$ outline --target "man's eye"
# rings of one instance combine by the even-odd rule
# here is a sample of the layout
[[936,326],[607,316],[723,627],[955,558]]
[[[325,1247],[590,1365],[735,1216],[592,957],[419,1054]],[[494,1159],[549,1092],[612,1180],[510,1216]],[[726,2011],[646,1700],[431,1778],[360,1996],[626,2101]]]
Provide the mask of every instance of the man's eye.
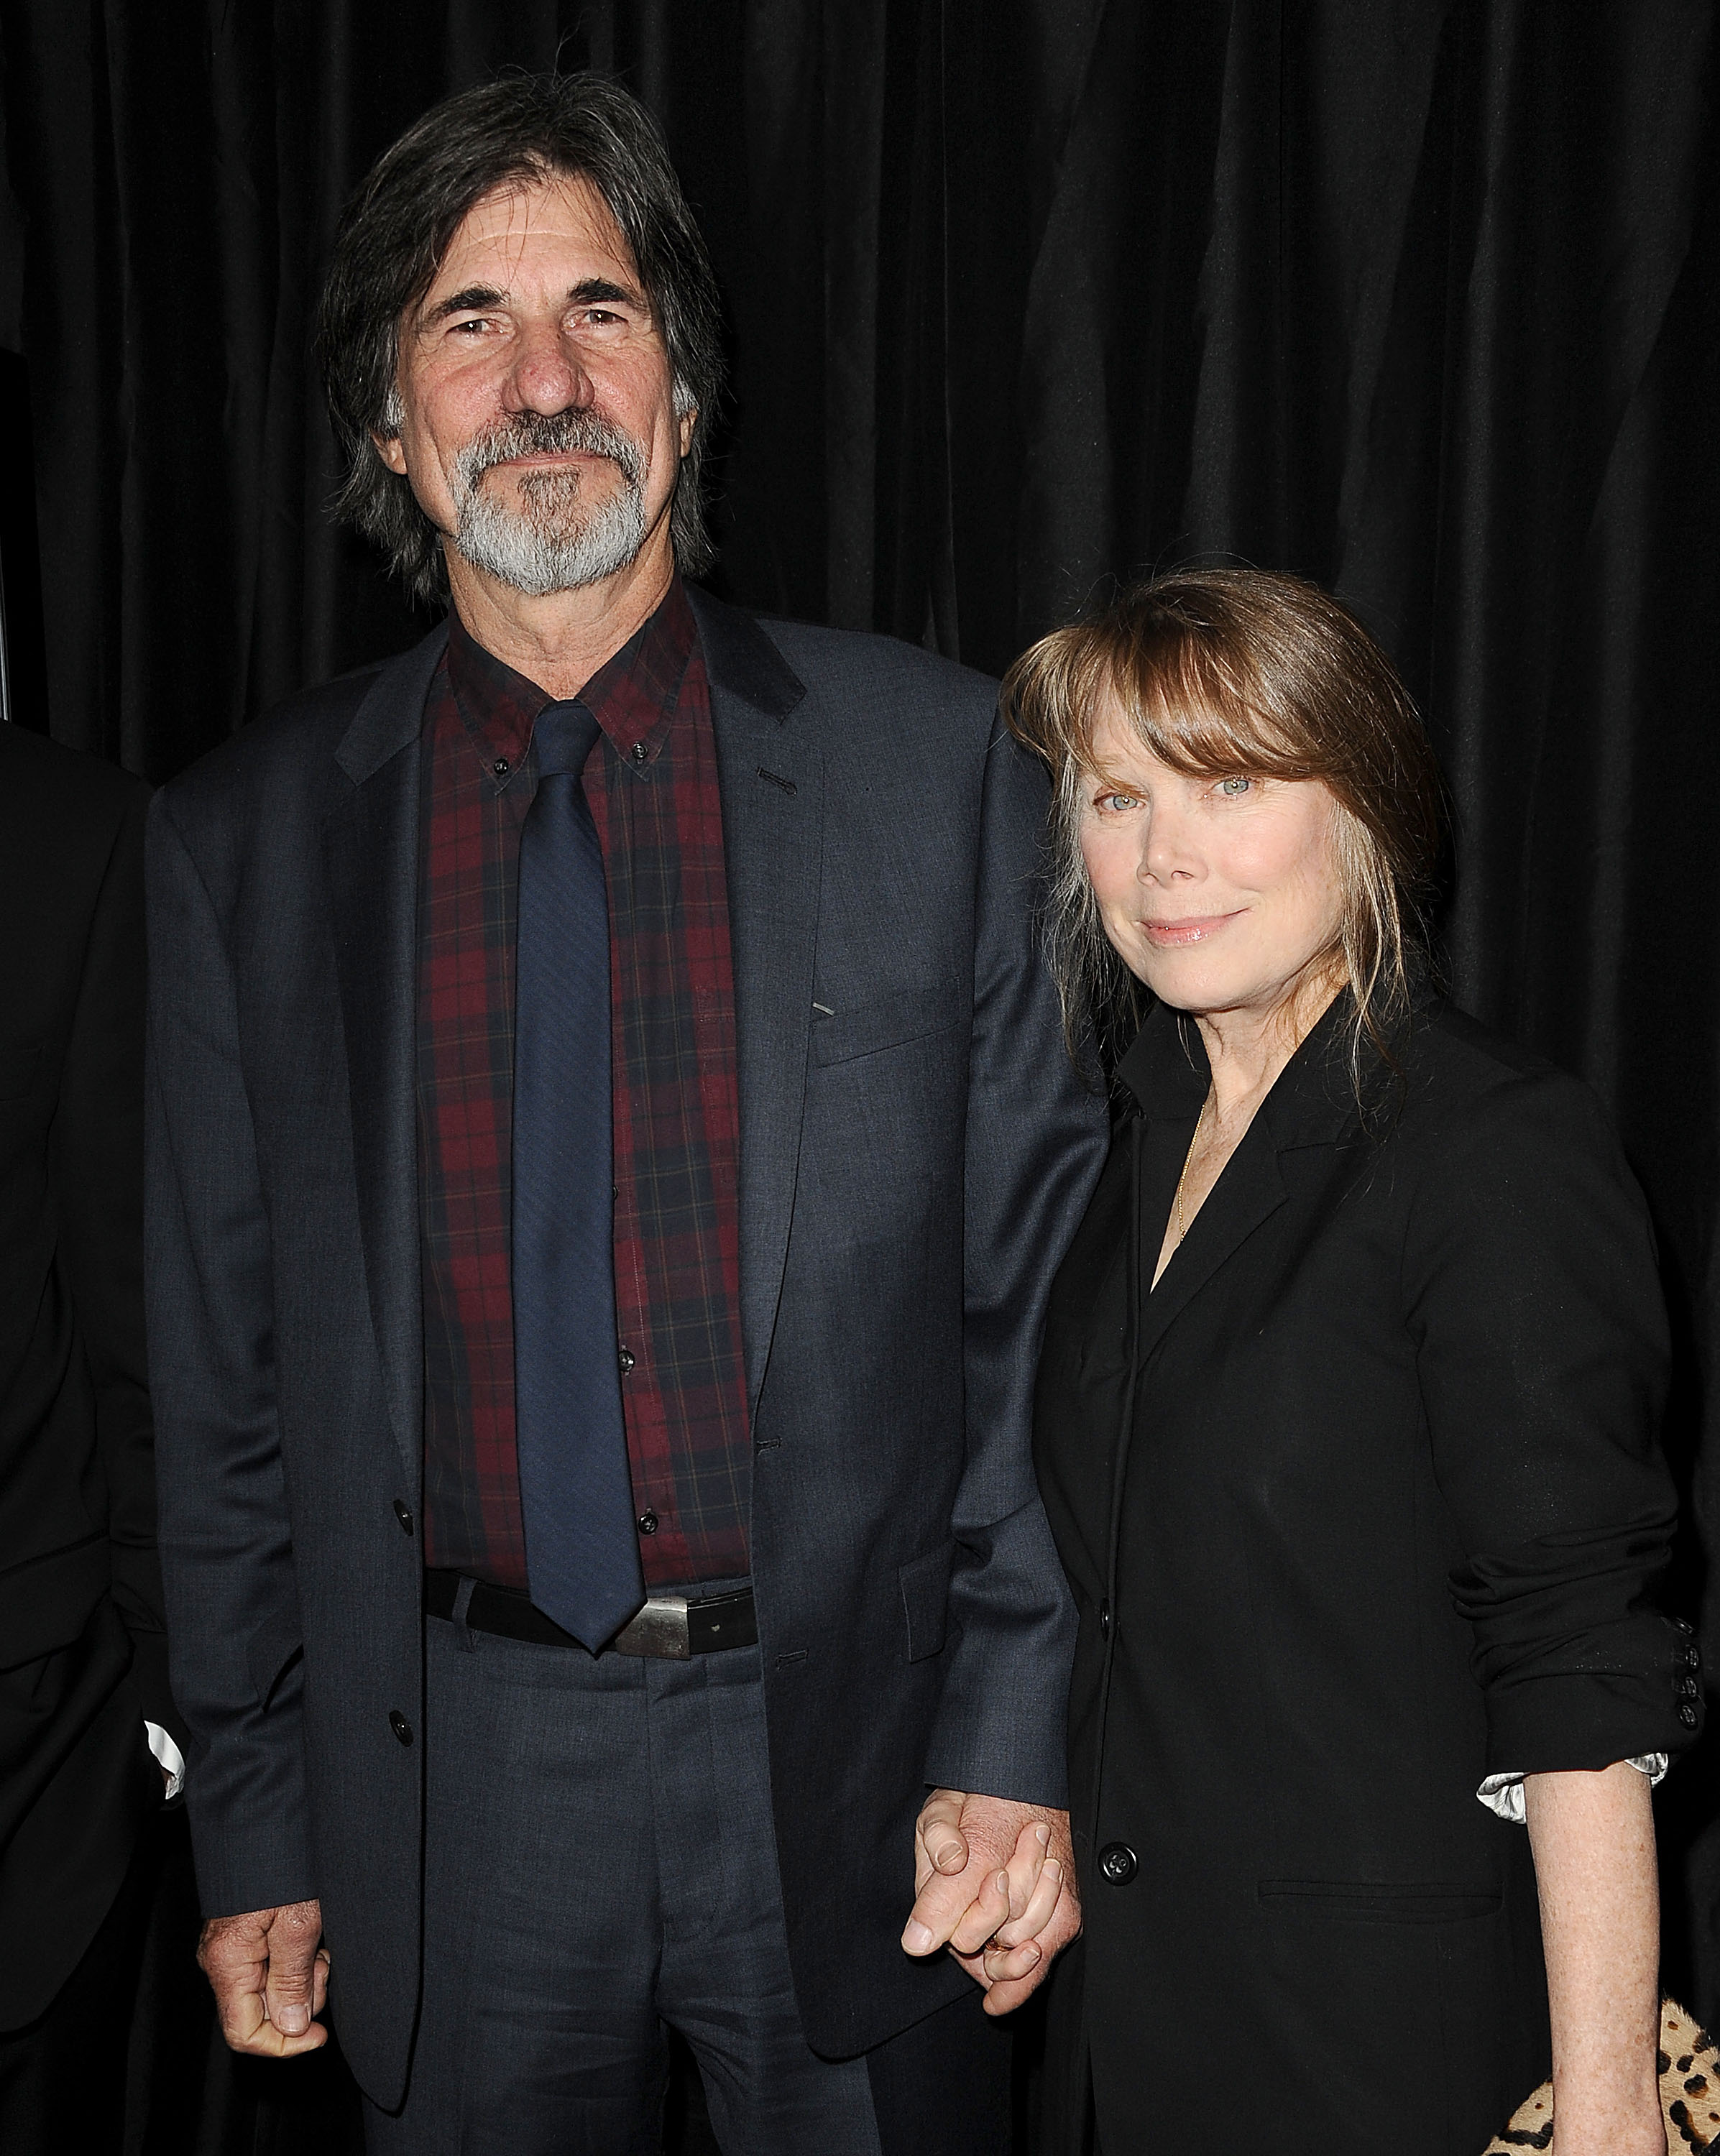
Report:
[[1218,782],[1216,791],[1224,798],[1236,798],[1244,796],[1250,790],[1254,783],[1250,778],[1234,774]]

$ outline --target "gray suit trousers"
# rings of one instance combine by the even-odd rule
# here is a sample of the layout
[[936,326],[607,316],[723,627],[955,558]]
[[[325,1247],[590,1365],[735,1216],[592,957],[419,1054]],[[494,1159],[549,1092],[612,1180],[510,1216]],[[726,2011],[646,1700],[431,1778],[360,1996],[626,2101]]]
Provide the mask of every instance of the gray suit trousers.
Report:
[[[682,2031],[698,2061],[715,2132],[726,2156],[881,2156],[951,2146],[912,2086],[938,2056],[965,2096],[956,2142],[979,2151],[1004,2149],[1008,2043],[962,1999],[866,2059],[829,2061],[808,2047],[790,1976],[771,1811],[759,1649],[742,1647],[674,1662],[524,1644],[434,1618],[427,1620],[424,1990],[406,2102],[398,2114],[367,2107],[367,2148],[380,2156],[657,2156],[667,2073],[665,2024]],[[911,1893],[911,1853],[903,1851],[903,1915]]]

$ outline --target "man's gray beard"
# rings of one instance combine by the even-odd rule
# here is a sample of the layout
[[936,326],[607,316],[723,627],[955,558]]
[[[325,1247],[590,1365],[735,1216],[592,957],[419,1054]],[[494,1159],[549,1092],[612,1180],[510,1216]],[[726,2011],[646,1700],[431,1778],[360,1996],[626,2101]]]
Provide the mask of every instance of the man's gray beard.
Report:
[[[628,567],[637,557],[647,534],[643,492],[644,460],[632,439],[594,415],[570,411],[548,418],[523,418],[468,445],[457,461],[451,481],[457,519],[453,544],[473,567],[529,597],[593,584]],[[523,454],[566,454],[574,450],[609,457],[620,483],[581,516],[582,467],[531,470],[516,481],[523,508],[517,512],[483,486],[484,474],[498,463]]]

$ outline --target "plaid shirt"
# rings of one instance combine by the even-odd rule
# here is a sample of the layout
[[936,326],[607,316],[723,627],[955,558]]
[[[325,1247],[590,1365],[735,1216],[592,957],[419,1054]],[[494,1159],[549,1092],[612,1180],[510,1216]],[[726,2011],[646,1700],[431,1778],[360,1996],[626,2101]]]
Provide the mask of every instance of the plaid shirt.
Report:
[[[625,1421],[645,1579],[658,1588],[746,1574],[750,1445],[739,1317],[738,1111],[734,992],[717,768],[706,677],[691,609],[678,579],[650,622],[581,692],[603,733],[583,778],[605,860],[610,906],[617,1309]],[[455,620],[427,703],[418,933],[418,1098],[426,1377],[424,1536],[425,1560],[508,1588],[528,1584],[516,1452],[511,1261],[511,1142],[517,865],[521,829],[537,785],[531,732],[549,697],[477,645]]]

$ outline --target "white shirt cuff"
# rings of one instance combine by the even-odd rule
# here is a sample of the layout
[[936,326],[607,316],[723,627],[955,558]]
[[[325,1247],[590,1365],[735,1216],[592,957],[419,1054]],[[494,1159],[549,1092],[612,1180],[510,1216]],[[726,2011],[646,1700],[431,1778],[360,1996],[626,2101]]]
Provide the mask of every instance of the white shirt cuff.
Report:
[[155,1759],[169,1778],[165,1791],[164,1801],[174,1799],[181,1793],[184,1783],[185,1763],[182,1752],[170,1734],[162,1726],[146,1719],[145,1725],[150,1750]]
[[[1477,1799],[1504,1820],[1520,1825],[1526,1823],[1522,1774],[1499,1774],[1486,1778],[1476,1791]],[[1657,1785],[1666,1774],[1669,1762],[1667,1754],[1658,1753],[1630,1758],[1625,1763],[1647,1776],[1652,1787]]]

